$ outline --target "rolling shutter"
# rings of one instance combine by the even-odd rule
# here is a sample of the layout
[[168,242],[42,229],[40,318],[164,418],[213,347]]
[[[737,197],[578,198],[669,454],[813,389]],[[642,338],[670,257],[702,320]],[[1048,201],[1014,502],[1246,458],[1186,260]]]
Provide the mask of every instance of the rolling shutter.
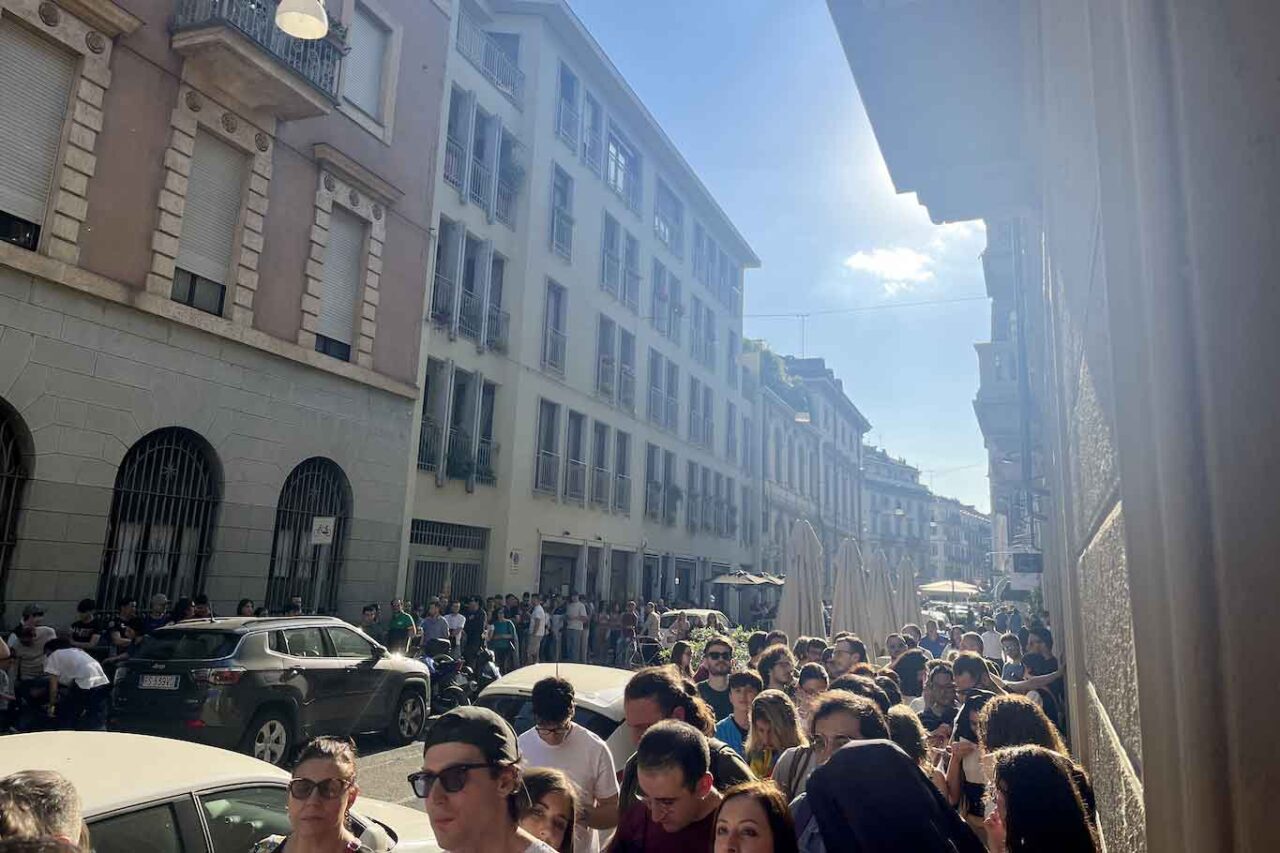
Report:
[[33,33],[11,19],[0,17],[0,210],[35,224],[43,224],[68,107],[76,58],[52,42]]
[[365,222],[345,209],[335,205],[332,210],[323,270],[321,302],[317,333],[345,344],[352,344],[354,334],[355,301],[364,264]]
[[349,33],[350,52],[342,59],[342,95],[372,118],[382,121],[383,79],[390,38],[390,34],[383,24],[365,8],[357,3]]
[[203,130],[197,130],[190,170],[176,266],[202,277],[224,285],[228,283],[233,252],[233,241],[241,207],[246,159],[244,154]]

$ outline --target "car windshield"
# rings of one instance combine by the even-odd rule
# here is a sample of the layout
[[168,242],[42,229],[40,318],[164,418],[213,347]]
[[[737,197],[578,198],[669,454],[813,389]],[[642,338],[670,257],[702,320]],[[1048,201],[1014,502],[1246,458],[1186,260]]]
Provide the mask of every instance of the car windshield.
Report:
[[[511,722],[518,736],[533,727],[535,721],[532,714],[531,702],[530,698],[513,695],[489,695],[480,698],[477,704],[493,710]],[[618,726],[619,722],[578,705],[575,709],[573,721],[591,731],[603,740],[607,740]]]
[[204,630],[171,630],[158,631],[144,638],[137,653],[132,657],[154,660],[206,660],[228,657],[236,648],[240,635],[234,633]]

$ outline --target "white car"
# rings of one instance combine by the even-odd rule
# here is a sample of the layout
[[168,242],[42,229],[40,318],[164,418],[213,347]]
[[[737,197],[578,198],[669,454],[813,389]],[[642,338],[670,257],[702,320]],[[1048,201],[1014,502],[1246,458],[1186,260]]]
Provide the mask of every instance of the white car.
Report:
[[[164,738],[113,732],[41,732],[0,737],[0,778],[21,770],[56,770],[69,779],[79,791],[94,853],[204,853],[247,853],[257,841],[271,835],[288,835],[287,786],[291,774],[257,759],[219,748]],[[439,850],[425,812],[361,797],[351,814],[352,831],[374,850],[413,853]]]
[[670,646],[676,641],[673,626],[679,614],[684,613],[689,621],[691,630],[708,627],[724,632],[730,629],[732,623],[724,613],[718,610],[708,609],[681,609],[665,611],[660,618],[660,639],[664,646]]
[[534,727],[530,697],[534,684],[547,677],[558,676],[567,680],[574,686],[576,705],[574,721],[598,735],[607,745],[619,773],[635,750],[635,744],[630,730],[624,723],[623,698],[624,690],[633,673],[619,668],[573,663],[543,663],[523,667],[503,676],[482,691],[476,704],[492,709],[510,722],[518,735]]

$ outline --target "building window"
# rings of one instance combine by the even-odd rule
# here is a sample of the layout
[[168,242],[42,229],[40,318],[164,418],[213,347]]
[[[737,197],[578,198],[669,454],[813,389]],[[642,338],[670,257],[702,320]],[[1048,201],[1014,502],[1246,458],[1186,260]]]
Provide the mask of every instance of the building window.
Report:
[[196,133],[188,181],[172,294],[174,300],[217,315],[222,314],[226,287],[231,278],[236,232],[242,205],[246,163],[246,155],[202,129]]
[[544,319],[544,338],[542,356],[543,367],[563,375],[565,370],[566,344],[565,326],[566,322],[566,289],[554,281],[548,281],[546,291],[546,299]]
[[172,427],[150,432],[131,447],[120,464],[116,477],[96,599],[110,607],[126,594],[144,602],[161,592],[171,600],[200,593],[211,550],[214,519],[221,495],[220,467],[212,447],[199,435],[187,429]]
[[609,214],[605,212],[602,240],[601,288],[616,297],[621,295],[622,264],[621,229],[619,223]]
[[572,151],[577,152],[580,121],[578,106],[579,94],[579,82],[577,76],[565,65],[561,62],[559,69],[556,116],[556,133]]
[[706,442],[702,433],[703,425],[703,417],[701,409],[702,403],[702,388],[701,383],[695,376],[690,376],[689,383],[689,402],[690,408],[689,415],[688,438],[691,443],[697,445]]
[[535,491],[556,495],[558,489],[560,461],[558,433],[559,429],[559,405],[545,399],[539,401],[539,409],[537,433],[537,456],[535,462]]
[[651,348],[649,352],[648,365],[648,384],[649,388],[648,409],[649,420],[656,425],[661,426],[665,423],[665,397],[663,390],[666,375],[664,359],[657,350]]
[[296,466],[283,484],[277,506],[265,604],[272,612],[285,612],[292,597],[301,597],[306,612],[335,614],[338,602],[338,588],[342,572],[345,542],[352,509],[349,481],[339,466],[328,458],[312,457]]
[[655,197],[654,228],[655,236],[678,257],[683,257],[684,245],[684,208],[682,203],[663,181],[658,179]]
[[585,442],[586,418],[582,413],[570,410],[567,419],[566,452],[565,456],[566,462],[564,496],[566,500],[582,503],[585,499],[587,474],[587,463],[585,451]]
[[617,385],[617,397],[619,406],[628,411],[634,412],[635,406],[635,363],[636,355],[635,338],[633,334],[625,329],[619,329],[619,373]]
[[670,312],[670,294],[668,288],[666,271],[664,265],[655,257],[652,266],[652,279],[650,312],[652,325],[657,331],[665,336],[669,334]]
[[631,437],[629,433],[617,431],[615,437],[614,460],[614,481],[613,504],[614,510],[626,514],[630,514],[631,500],[630,452]]
[[625,237],[624,267],[623,276],[623,302],[633,311],[638,311],[639,301],[641,271],[640,262],[640,248],[639,241],[627,231]]
[[638,154],[615,127],[610,127],[607,144],[606,183],[627,205],[634,212],[640,212],[642,196],[641,185],[640,159]]
[[392,37],[390,29],[363,4],[356,3],[348,32],[349,51],[342,61],[342,97],[378,123],[384,122],[385,81]]
[[598,101],[589,94],[584,93],[583,102],[582,158],[585,165],[594,173],[598,175],[601,169],[603,153],[603,111]]
[[30,474],[31,438],[26,426],[20,415],[2,399],[0,399],[0,603],[3,599],[3,591],[7,590],[7,572],[11,555],[16,544],[17,523],[25,485]]
[[599,319],[597,342],[596,392],[610,401],[614,400],[617,372],[617,361],[615,353],[616,333],[616,325],[612,319],[602,314]]
[[323,268],[321,301],[316,334],[316,351],[349,361],[351,346],[355,332],[355,309],[365,263],[365,251],[367,224],[353,213],[335,204],[330,215],[330,224]]
[[551,246],[555,252],[567,261],[572,259],[573,218],[572,213],[573,185],[572,178],[558,166],[554,166],[551,202]]
[[609,439],[610,429],[608,425],[596,420],[592,425],[590,490],[592,503],[607,510],[611,499],[612,485],[609,468]]
[[76,66],[76,59],[72,54],[7,17],[0,17],[0,152],[0,239],[29,250],[37,248],[54,181]]

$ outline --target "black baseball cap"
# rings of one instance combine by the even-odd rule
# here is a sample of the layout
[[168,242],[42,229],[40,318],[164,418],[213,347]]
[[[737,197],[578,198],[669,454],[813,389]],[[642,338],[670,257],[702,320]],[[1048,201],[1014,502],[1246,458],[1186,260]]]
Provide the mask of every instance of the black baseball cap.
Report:
[[433,724],[424,741],[424,755],[432,746],[449,743],[464,743],[478,747],[488,762],[495,764],[518,763],[521,756],[515,732],[505,719],[490,709],[474,706],[464,706],[452,710],[444,714]]

